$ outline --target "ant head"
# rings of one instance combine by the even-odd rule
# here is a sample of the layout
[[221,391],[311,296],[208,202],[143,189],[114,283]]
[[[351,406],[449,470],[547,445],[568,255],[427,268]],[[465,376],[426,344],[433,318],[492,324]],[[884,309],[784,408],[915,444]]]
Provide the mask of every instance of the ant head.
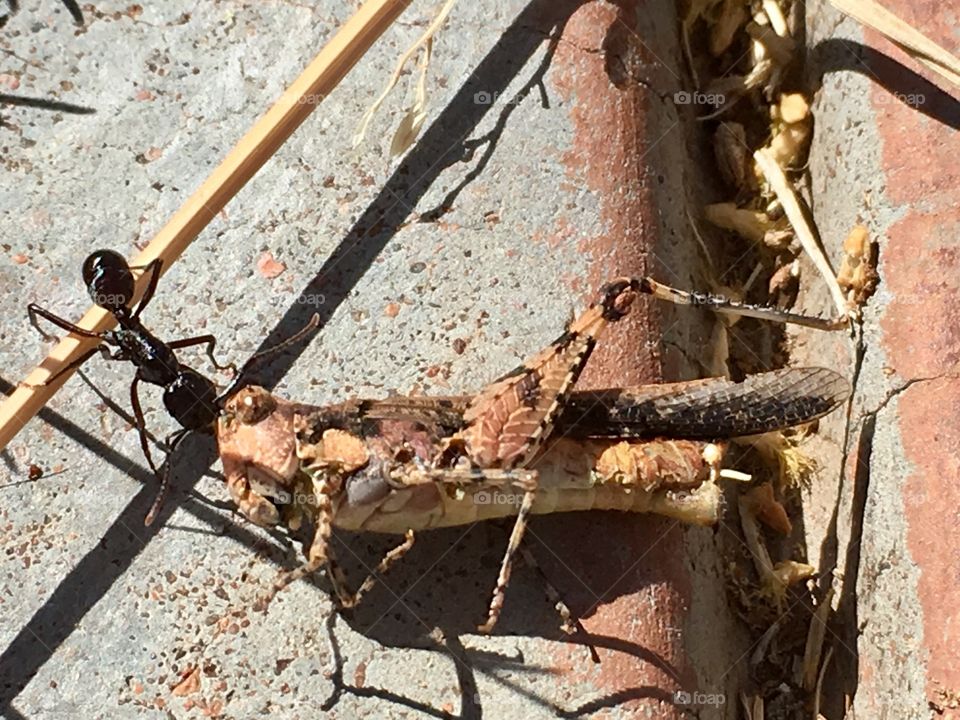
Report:
[[112,250],[98,250],[88,256],[82,266],[82,276],[90,296],[95,304],[112,312],[116,312],[127,308],[133,299],[135,284],[133,275],[125,258]]

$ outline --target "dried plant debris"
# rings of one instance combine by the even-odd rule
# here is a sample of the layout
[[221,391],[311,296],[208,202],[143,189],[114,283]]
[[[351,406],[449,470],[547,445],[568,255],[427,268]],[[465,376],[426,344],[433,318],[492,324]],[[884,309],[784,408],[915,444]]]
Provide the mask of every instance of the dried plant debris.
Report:
[[858,310],[874,294],[879,283],[879,276],[876,269],[878,250],[877,243],[869,240],[868,232],[864,226],[856,225],[842,244],[844,253],[838,278],[838,282],[847,299],[848,305],[852,310]]
[[[704,206],[702,215],[712,225],[750,242],[760,259],[743,290],[752,286],[762,268],[770,274],[767,296],[754,292],[755,302],[793,302],[800,287],[801,265],[796,262],[801,253],[808,255],[830,292],[837,327],[860,318],[860,309],[876,288],[876,248],[854,237],[844,245],[845,258],[838,279],[824,251],[814,217],[797,185],[804,181],[814,122],[809,97],[790,88],[789,76],[797,70],[799,42],[787,18],[795,16],[790,0],[766,0],[752,3],[703,0],[685,5],[681,11],[684,45],[691,71],[701,92],[679,94],[694,104],[710,101],[710,106],[698,119],[719,121],[712,133],[717,170],[729,192],[728,198]],[[897,42],[910,43],[942,66],[952,67],[947,58],[901,27],[893,37]],[[728,278],[728,269],[721,265],[717,271]],[[849,0],[843,0],[841,9],[847,12]]]
[[403,117],[392,138],[390,152],[391,156],[400,155],[412,146],[418,136],[426,117],[427,99],[427,76],[432,50],[433,38],[440,29],[455,5],[457,0],[446,0],[426,30],[399,59],[392,75],[384,89],[362,117],[352,143],[356,148],[362,143],[371,122],[383,103],[398,83],[406,65],[414,56],[418,56],[417,66],[419,71],[413,105],[406,110]]

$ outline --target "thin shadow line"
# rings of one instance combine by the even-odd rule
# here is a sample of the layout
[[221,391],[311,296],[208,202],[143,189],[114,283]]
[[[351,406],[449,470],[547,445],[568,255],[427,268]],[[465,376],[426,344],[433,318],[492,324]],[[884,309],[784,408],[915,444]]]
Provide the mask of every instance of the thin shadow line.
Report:
[[[75,0],[61,0],[61,4],[64,5],[70,14],[76,25],[83,25],[84,21],[81,9]],[[6,0],[8,11],[6,15],[0,16],[0,28],[2,28],[13,16],[17,14],[20,8],[19,0]]]
[[[163,527],[179,504],[172,502],[166,504],[154,525],[148,529],[143,526],[143,519],[156,493],[154,475],[49,408],[43,408],[38,415],[68,437],[82,444],[144,485],[117,518],[100,541],[65,577],[47,600],[8,645],[0,657],[0,667],[4,671],[0,678],[0,711],[8,718],[12,710],[10,703],[46,661],[54,649],[63,643],[86,612],[110,587],[132,562],[150,539]],[[183,509],[208,526],[214,526],[224,520],[217,510],[194,498],[187,498],[183,503]],[[259,535],[233,523],[230,528],[230,536],[250,549],[263,542]],[[9,396],[15,386],[0,377],[0,392]],[[142,529],[142,535],[132,532],[133,528]],[[104,573],[103,568],[110,568],[116,572]]]
[[60,101],[43,98],[20,96],[0,93],[0,103],[16,106],[28,107],[45,110],[63,112],[71,114],[85,115],[94,114],[97,112],[95,108],[88,107]]
[[[492,106],[473,101],[475,92],[502,93],[545,39],[544,33],[558,33],[580,0],[533,0],[515,19],[403,161],[308,286],[303,293],[323,293],[328,301],[319,309],[322,321],[329,319],[397,231],[408,214],[408,208],[416,205],[444,169],[462,159],[465,140]],[[128,527],[139,527],[154,495],[152,487],[146,484],[106,531],[101,542],[73,568],[0,656],[0,665],[6,672],[0,692],[0,713],[9,713],[12,702],[98,600],[126,570],[144,546],[183,501],[174,497],[165,505],[157,522],[135,541]],[[258,352],[274,346],[307,324],[315,309],[295,302],[259,347]],[[260,382],[271,388],[287,373],[303,349],[281,353],[261,372]],[[217,458],[211,446],[192,457],[189,479],[181,479],[177,485],[192,487]],[[93,449],[108,460],[120,454],[98,443]],[[450,147],[451,138],[459,139],[437,159],[435,147]]]

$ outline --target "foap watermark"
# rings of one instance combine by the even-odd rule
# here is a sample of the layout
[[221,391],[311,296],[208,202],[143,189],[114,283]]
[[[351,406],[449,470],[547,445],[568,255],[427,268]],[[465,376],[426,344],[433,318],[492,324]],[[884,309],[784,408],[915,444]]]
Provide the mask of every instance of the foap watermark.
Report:
[[494,490],[495,491],[479,491],[473,495],[473,502],[478,505],[521,505],[523,498],[522,494],[507,493]]
[[293,98],[281,98],[279,102],[283,102],[288,105],[309,105],[316,106],[323,102],[327,96],[321,93],[309,93]]
[[91,296],[92,301],[98,306],[107,308],[118,307],[126,304],[130,298],[123,294],[111,294],[97,293]]
[[721,693],[704,693],[697,691],[690,692],[681,690],[674,693],[673,699],[675,705],[689,707],[710,705],[711,706],[721,706],[725,704],[726,700],[725,695]]
[[281,505],[287,505],[292,504],[302,506],[311,506],[315,507],[319,506],[319,499],[317,495],[313,493],[295,492],[274,488],[267,489],[263,488],[255,488],[259,492]]
[[305,293],[298,296],[296,300],[297,304],[318,307],[325,304],[325,295],[318,293]]
[[926,96],[922,93],[907,93],[895,92],[877,91],[872,94],[872,99],[876,105],[883,105],[900,103],[912,107],[918,107],[926,104]]
[[726,102],[725,94],[719,93],[706,93],[698,91],[691,92],[685,91],[676,91],[673,96],[674,103],[677,105],[704,105],[716,108],[723,106]]
[[[474,103],[478,105],[492,105],[501,101],[501,96],[499,92],[478,91],[473,95]],[[505,104],[518,104],[522,98],[514,96],[504,101]]]

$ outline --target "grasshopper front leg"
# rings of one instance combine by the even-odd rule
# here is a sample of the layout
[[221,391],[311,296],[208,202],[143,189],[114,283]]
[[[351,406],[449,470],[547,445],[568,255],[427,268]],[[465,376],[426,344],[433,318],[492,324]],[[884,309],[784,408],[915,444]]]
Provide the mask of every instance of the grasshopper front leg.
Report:
[[464,416],[467,425],[460,436],[469,460],[481,470],[523,474],[527,487],[507,547],[489,609],[487,621],[478,627],[480,632],[491,633],[500,614],[510,576],[513,557],[520,545],[536,494],[538,479],[536,471],[526,469],[540,452],[549,438],[574,386],[601,334],[608,324],[624,317],[641,288],[638,279],[622,278],[602,286],[600,299],[571,323],[556,341],[521,366],[484,389],[472,400]]
[[291,583],[311,575],[321,568],[325,568],[330,582],[341,604],[346,607],[350,607],[354,596],[348,591],[346,578],[334,555],[331,542],[334,513],[334,502],[342,487],[342,479],[338,473],[320,469],[312,474],[314,501],[317,507],[314,534],[307,556],[307,562],[292,571],[282,574],[265,600],[265,605],[280,591]]

